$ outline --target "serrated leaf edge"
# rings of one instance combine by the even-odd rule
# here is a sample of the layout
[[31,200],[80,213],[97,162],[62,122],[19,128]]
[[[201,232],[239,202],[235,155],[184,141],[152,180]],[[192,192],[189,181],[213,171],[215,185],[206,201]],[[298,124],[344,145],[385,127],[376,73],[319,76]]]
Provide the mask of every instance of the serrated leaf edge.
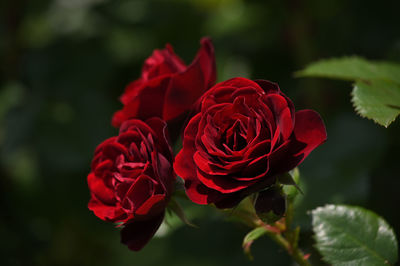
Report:
[[383,126],[386,128],[397,119],[398,116],[394,117],[393,119],[389,119],[382,123],[378,120],[372,117],[367,116],[364,112],[368,112],[363,108],[361,106],[362,104],[358,101],[356,96],[355,94],[355,90],[358,88],[355,81],[355,83],[352,84],[353,88],[350,95],[351,95],[351,99],[352,105],[358,115],[364,118],[371,120],[375,123],[379,125]]

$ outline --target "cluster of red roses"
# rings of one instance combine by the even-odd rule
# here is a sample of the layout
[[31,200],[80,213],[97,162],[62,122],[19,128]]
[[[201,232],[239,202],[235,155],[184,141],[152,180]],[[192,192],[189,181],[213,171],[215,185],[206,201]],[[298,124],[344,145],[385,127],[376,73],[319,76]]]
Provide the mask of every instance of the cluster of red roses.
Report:
[[[140,250],[153,236],[163,220],[166,207],[173,191],[176,175],[183,179],[187,196],[194,202],[200,204],[214,204],[219,208],[230,208],[235,206],[244,198],[254,193],[259,193],[264,197],[261,202],[268,201],[269,193],[264,193],[277,182],[276,177],[298,166],[310,152],[326,140],[325,126],[317,112],[310,110],[295,111],[293,104],[280,90],[277,84],[264,80],[251,80],[244,78],[235,78],[216,84],[216,71],[213,45],[207,37],[201,40],[202,46],[192,63],[187,67],[168,44],[164,50],[156,50],[144,63],[141,77],[127,86],[121,98],[124,108],[113,115],[112,124],[120,129],[118,136],[107,139],[96,148],[89,175],[87,179],[91,194],[89,208],[101,219],[117,223],[122,226],[121,239],[131,250]],[[174,133],[175,140],[184,127],[183,147],[174,158],[169,139],[170,129],[181,128]]]

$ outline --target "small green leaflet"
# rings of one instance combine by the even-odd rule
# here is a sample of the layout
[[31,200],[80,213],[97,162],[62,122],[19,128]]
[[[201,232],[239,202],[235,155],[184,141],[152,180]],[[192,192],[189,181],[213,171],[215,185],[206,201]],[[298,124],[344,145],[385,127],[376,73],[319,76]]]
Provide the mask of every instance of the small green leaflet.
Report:
[[253,257],[250,250],[251,246],[254,241],[255,240],[264,235],[267,234],[268,230],[264,227],[257,227],[251,231],[244,237],[242,245],[244,252],[249,258],[251,261],[253,258]]
[[384,219],[371,211],[358,207],[342,205],[327,205],[319,208],[312,210],[313,226],[316,242],[316,247],[322,255],[324,260],[333,265],[364,265],[362,266],[394,265],[397,260],[397,255],[398,245],[393,230]]
[[400,64],[397,64],[385,62],[371,61],[358,57],[343,57],[324,60],[310,64],[303,70],[296,73],[297,77],[322,77],[336,79],[354,81],[352,96],[352,101],[357,112],[362,116],[373,120],[377,123],[386,127],[390,125],[400,113]]

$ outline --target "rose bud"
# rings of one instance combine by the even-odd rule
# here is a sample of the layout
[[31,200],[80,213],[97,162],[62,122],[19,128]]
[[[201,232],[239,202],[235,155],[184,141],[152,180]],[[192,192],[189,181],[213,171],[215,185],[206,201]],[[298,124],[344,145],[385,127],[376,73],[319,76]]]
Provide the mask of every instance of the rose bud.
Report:
[[159,50],[155,50],[151,56],[146,60],[143,66],[141,77],[128,85],[125,90],[120,99],[124,106],[122,110],[116,112],[113,117],[112,123],[115,127],[119,127],[123,121],[133,118],[146,119],[152,117],[159,117],[168,122],[173,119],[178,117],[192,108],[194,103],[198,100],[205,91],[215,84],[216,78],[216,69],[214,52],[214,48],[209,38],[203,38],[201,41],[201,47],[192,63],[188,67],[174,52],[172,46],[167,44],[165,49]]
[[307,157],[309,153],[325,141],[327,137],[325,127],[321,118],[317,112],[310,110],[295,111],[292,101],[281,92],[277,84],[263,80],[252,81],[244,78],[235,78],[217,84],[204,94],[200,101],[201,105],[198,112],[189,122],[185,130],[183,140],[183,148],[176,157],[174,165],[175,172],[185,181],[186,194],[194,202],[200,204],[214,204],[219,208],[230,208],[235,206],[245,197],[253,193],[266,189],[274,184],[278,175],[289,171],[297,166]]
[[271,224],[275,222],[281,218],[285,214],[286,208],[286,199],[281,190],[281,189],[275,186],[269,188],[258,193],[254,206],[257,216],[263,221],[267,223]]
[[121,234],[121,241],[131,249],[136,251],[141,249],[153,236],[163,220],[166,206],[171,195],[175,178],[172,167],[173,156],[167,138],[166,123],[158,118],[151,118],[145,122],[138,120],[128,120],[121,125],[119,135],[108,139],[99,145],[96,149],[90,172],[87,178],[91,196],[88,206],[99,219],[116,223],[123,227]]

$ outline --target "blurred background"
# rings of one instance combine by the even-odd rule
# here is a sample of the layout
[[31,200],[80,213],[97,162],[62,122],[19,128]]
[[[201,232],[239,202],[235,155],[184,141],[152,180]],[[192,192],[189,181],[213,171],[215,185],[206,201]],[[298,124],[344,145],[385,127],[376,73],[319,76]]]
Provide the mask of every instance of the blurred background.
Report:
[[112,113],[121,107],[118,98],[127,83],[139,77],[142,64],[155,48],[162,48],[169,42],[186,63],[190,63],[199,47],[201,36],[211,36],[215,46],[219,81],[238,76],[267,79],[278,82],[281,88],[294,101],[296,109],[313,108],[321,114],[327,126],[328,141],[311,154],[300,168],[302,185],[305,195],[299,197],[296,222],[302,226],[301,244],[318,266],[319,255],[312,249],[311,220],[307,211],[327,203],[357,204],[371,209],[384,217],[400,235],[400,223],[398,190],[400,186],[400,124],[399,119],[386,129],[356,115],[350,101],[351,83],[319,79],[296,79],[293,73],[318,59],[348,55],[359,55],[371,59],[400,62],[400,1],[377,1],[263,0],[59,0],[8,0],[0,2],[0,68],[0,265],[210,265],[291,265],[291,260],[284,251],[265,237],[253,243],[254,262],[250,262],[242,252],[241,243],[249,228],[229,222],[210,207],[200,207],[185,203],[189,217],[200,227],[196,230],[172,220],[173,230],[166,227],[139,253],[132,252],[119,243],[119,232],[113,225],[102,221],[87,209],[89,194],[86,181],[94,149],[101,141],[118,133],[110,124]]

